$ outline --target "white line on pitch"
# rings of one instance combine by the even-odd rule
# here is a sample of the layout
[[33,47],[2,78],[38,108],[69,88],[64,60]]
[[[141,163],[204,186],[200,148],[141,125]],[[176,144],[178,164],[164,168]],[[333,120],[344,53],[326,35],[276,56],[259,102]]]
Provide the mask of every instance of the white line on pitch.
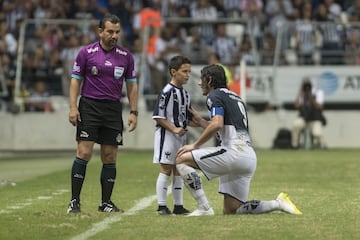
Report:
[[[88,230],[70,239],[73,240],[84,240],[97,234],[102,231],[103,231],[109,227],[109,225],[120,221],[124,215],[133,215],[151,205],[153,201],[157,199],[157,195],[151,195],[153,196],[146,197],[138,201],[136,205],[129,210],[124,213],[125,214],[114,215],[110,217],[106,218],[100,222],[93,224],[91,228]],[[168,189],[167,194],[171,194],[171,185]]]
[[[8,214],[13,212],[13,210],[16,210],[21,209],[27,206],[32,205],[33,202],[37,200],[48,200],[52,198],[52,196],[38,196],[38,197],[31,199],[26,199],[25,202],[23,202],[8,206],[4,209],[0,210],[0,214]],[[60,195],[69,192],[69,190],[64,189],[60,189],[58,190],[57,190],[50,195],[53,195],[55,196]]]

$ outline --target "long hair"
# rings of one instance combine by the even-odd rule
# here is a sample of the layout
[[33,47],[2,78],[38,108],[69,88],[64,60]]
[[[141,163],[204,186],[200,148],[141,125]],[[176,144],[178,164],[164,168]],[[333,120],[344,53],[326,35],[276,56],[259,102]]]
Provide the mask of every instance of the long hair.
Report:
[[213,64],[206,66],[201,70],[201,74],[200,78],[208,83],[210,82],[210,86],[214,88],[214,89],[219,88],[226,88],[226,79],[225,72],[222,66],[216,64]]

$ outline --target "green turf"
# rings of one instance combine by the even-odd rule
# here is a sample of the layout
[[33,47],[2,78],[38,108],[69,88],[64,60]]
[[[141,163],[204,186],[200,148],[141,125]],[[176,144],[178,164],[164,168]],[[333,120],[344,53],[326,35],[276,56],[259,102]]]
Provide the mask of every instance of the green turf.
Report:
[[[327,240],[360,239],[360,150],[294,151],[273,151],[259,150],[258,155],[258,164],[257,171],[251,185],[250,199],[274,199],[280,191],[287,191],[304,214],[300,216],[296,216],[278,212],[260,215],[222,216],[222,196],[217,193],[217,180],[209,182],[204,179],[204,188],[217,215],[209,217],[187,218],[182,216],[166,217],[155,215],[156,201],[152,202],[150,206],[131,215],[107,214],[96,212],[100,196],[99,173],[101,165],[96,155],[89,165],[82,195],[82,213],[77,215],[65,214],[70,195],[70,171],[71,159],[66,158],[52,159],[0,160],[0,178],[17,179],[16,187],[8,185],[0,187],[0,239],[69,239],[103,226],[108,228],[93,235],[88,239],[170,239],[174,240],[193,239],[271,239],[306,239]],[[127,211],[137,204],[139,200],[155,194],[155,184],[159,166],[152,164],[152,152],[120,152],[118,164],[118,176],[112,200]],[[185,188],[184,193],[185,207],[194,209],[196,205]],[[169,206],[172,206],[171,194],[168,199]],[[23,179],[19,175],[27,175]]]

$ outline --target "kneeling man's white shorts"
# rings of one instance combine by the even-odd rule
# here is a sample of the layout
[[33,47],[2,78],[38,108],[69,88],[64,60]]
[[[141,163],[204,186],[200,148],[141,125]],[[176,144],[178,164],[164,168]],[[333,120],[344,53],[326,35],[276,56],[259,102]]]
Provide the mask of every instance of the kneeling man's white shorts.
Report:
[[246,202],[248,197],[250,184],[251,180],[256,168],[256,164],[257,160],[256,155],[252,147],[246,146],[237,151],[237,149],[220,146],[221,147],[209,147],[193,150],[192,153],[195,161],[200,169],[209,180],[219,177],[219,193],[227,194],[243,202]]

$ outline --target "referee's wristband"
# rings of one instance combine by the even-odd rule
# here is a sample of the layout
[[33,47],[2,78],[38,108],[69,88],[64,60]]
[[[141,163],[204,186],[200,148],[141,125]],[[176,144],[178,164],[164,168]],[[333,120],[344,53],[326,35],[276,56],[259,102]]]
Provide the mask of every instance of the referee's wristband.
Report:
[[136,110],[132,110],[131,109],[130,114],[135,114],[133,115],[138,116],[138,111]]

